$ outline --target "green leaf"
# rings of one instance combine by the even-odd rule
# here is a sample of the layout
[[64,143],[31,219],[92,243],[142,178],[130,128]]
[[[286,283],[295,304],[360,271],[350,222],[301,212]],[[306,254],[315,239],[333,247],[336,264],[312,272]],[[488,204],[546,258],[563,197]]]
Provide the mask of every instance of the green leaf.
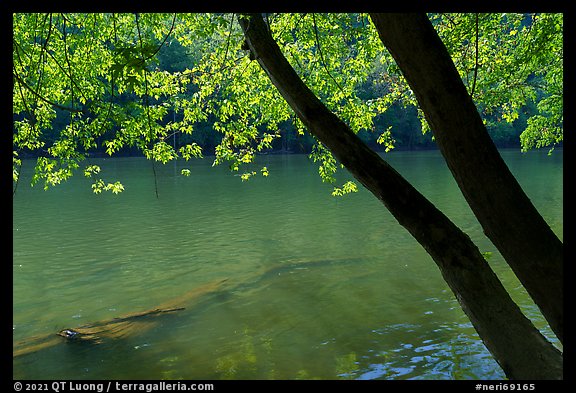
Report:
[[352,193],[358,192],[357,184],[352,181],[347,181],[349,182],[344,183],[341,188],[336,187],[335,186],[331,196],[343,196]]
[[252,172],[246,172],[242,174],[241,175],[241,179],[242,181],[246,181],[250,179],[252,176],[256,175],[256,172],[254,171],[250,171]]
[[193,144],[188,144],[180,148],[179,151],[182,157],[186,160],[188,160],[193,157],[198,158],[202,158],[202,148],[196,143],[191,143]]
[[86,167],[84,173],[85,177],[90,177],[95,174],[98,174],[100,171],[101,170],[99,166],[95,165],[90,165]]
[[124,186],[118,181],[117,181],[113,183],[108,183],[104,188],[104,190],[110,191],[114,194],[117,194],[123,191],[124,191]]
[[392,126],[389,126],[386,131],[385,131],[378,137],[377,142],[377,143],[385,146],[385,152],[388,152],[394,148],[394,145],[395,141],[391,133]]

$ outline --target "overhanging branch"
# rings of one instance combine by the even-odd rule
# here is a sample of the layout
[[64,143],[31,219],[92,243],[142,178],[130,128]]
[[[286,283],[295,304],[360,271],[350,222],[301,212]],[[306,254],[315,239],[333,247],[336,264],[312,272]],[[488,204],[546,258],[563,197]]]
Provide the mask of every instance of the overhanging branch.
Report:
[[71,107],[65,106],[61,104],[54,102],[48,99],[36,91],[25,82],[18,74],[14,66],[13,67],[13,75],[20,85],[24,87],[28,90],[35,96],[44,102],[56,108],[66,111],[76,113],[85,113],[86,108],[78,109]]

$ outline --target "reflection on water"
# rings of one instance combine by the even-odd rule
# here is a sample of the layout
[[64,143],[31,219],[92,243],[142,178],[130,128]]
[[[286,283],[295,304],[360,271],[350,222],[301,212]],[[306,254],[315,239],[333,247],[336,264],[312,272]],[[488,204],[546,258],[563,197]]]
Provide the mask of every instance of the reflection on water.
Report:
[[[159,200],[155,195],[150,163],[140,159],[92,160],[102,165],[104,176],[121,178],[127,190],[119,196],[92,194],[88,180],[78,177],[48,192],[20,185],[14,201],[13,240],[13,332],[14,343],[126,314],[152,309],[214,280],[228,278],[227,284],[184,311],[160,317],[150,329],[100,344],[63,343],[14,359],[14,378],[21,379],[388,379],[502,379],[503,373],[480,341],[442,279],[434,263],[373,196],[364,190],[342,199],[330,197],[331,188],[319,180],[315,167],[303,156],[258,157],[270,169],[271,177],[243,183],[224,168],[211,168],[209,160],[192,163],[190,178],[178,175],[185,162],[157,168]],[[494,252],[490,262],[518,303],[545,333],[551,335],[541,317],[483,234],[437,152],[407,152],[387,155],[392,164],[474,239],[482,251]],[[537,152],[526,155],[505,151],[504,157],[548,223],[562,237],[562,152],[557,150],[551,158]],[[30,163],[24,165],[25,176],[31,177]]]

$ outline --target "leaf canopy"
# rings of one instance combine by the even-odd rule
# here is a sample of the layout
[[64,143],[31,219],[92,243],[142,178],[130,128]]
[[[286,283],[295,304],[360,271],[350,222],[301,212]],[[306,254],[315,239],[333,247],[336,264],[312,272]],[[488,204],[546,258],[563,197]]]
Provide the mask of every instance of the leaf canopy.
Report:
[[[169,139],[177,135],[195,135],[203,124],[209,123],[219,137],[214,150],[214,165],[227,163],[234,172],[246,167],[240,179],[246,180],[257,174],[269,176],[268,168],[254,170],[252,166],[257,154],[270,148],[287,124],[293,124],[301,135],[307,131],[245,48],[237,14],[59,14],[15,13],[13,17],[13,180],[17,182],[22,155],[32,153],[38,156],[32,183],[43,183],[46,189],[71,177],[90,153],[99,149],[111,155],[128,148],[137,149],[147,158],[165,163],[178,158],[188,160],[206,155],[198,143],[186,139],[178,146]],[[555,145],[563,141],[563,55],[563,14],[429,14],[431,20],[448,49],[463,80],[473,97],[488,127],[500,122],[515,122],[529,104],[535,107],[520,138],[523,149]],[[379,142],[388,150],[394,147],[393,129],[376,129],[374,119],[394,105],[416,106],[416,100],[391,57],[383,46],[367,14],[266,14],[266,20],[273,36],[296,71],[315,94],[355,131],[377,132]],[[335,183],[338,165],[328,150],[317,141],[310,157],[319,164],[319,173],[324,181]],[[94,192],[107,190],[117,193],[124,189],[120,182],[105,182],[92,164],[84,166],[84,173],[92,179]],[[354,184],[347,182],[333,190],[334,196],[356,191]],[[379,94],[367,95],[365,87],[369,85]],[[421,115],[423,133],[429,128]]]

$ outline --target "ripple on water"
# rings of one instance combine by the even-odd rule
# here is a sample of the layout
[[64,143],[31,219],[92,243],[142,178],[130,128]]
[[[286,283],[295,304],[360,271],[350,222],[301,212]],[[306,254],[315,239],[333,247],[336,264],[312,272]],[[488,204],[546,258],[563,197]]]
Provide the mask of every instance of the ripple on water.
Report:
[[[427,326],[416,326],[412,324],[399,324],[372,331],[380,338],[373,341],[373,349],[362,358],[361,365],[355,374],[355,379],[484,379],[487,371],[491,378],[499,379],[505,377],[498,367],[495,367],[495,361],[468,324],[465,328],[469,330],[471,334],[464,334],[460,333],[463,327],[456,324],[443,326],[434,330],[431,335],[421,333],[427,330]],[[404,342],[396,343],[384,338],[392,332],[396,338],[400,334]]]

